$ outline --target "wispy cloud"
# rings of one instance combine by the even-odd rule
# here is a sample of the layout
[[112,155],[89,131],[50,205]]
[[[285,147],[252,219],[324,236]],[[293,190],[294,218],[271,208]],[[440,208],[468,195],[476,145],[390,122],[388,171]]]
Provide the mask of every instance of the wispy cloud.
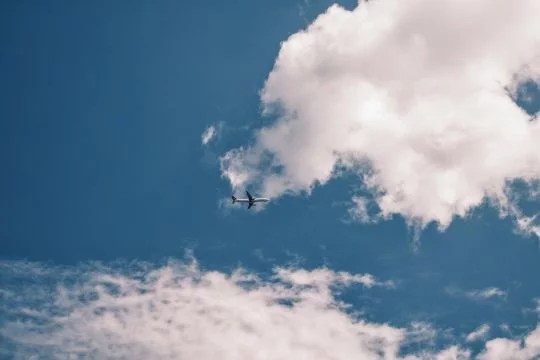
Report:
[[[13,280],[13,285],[24,279],[26,287],[17,289],[18,297],[5,290],[2,311],[8,312],[12,319],[24,317],[24,322],[15,320],[1,325],[0,334],[17,346],[24,356],[38,354],[53,358],[76,354],[102,358],[151,359],[217,359],[309,358],[321,359],[332,353],[339,358],[354,356],[374,357],[377,353],[396,354],[407,331],[384,324],[369,323],[350,317],[334,297],[332,288],[358,284],[367,288],[378,286],[388,287],[389,283],[380,281],[370,274],[352,274],[332,271],[327,268],[311,270],[288,268],[276,268],[274,277],[265,280],[241,268],[229,273],[202,271],[195,261],[189,263],[171,262],[161,268],[142,263],[122,264],[119,268],[96,264],[75,268],[54,268],[38,264],[13,262],[0,264],[2,275]],[[50,280],[58,275],[55,283]]]
[[[228,273],[201,269],[195,260],[185,262],[173,261],[161,266],[139,262],[120,262],[109,266],[98,263],[63,268],[28,262],[0,262],[3,288],[0,315],[4,320],[0,325],[0,354],[22,358],[47,358],[88,357],[102,359],[233,359],[248,360],[285,358],[323,360],[331,358],[342,359],[470,359],[471,351],[457,344],[445,349],[435,349],[434,344],[439,332],[429,323],[415,322],[403,327],[367,321],[339,300],[335,291],[351,286],[392,288],[392,284],[369,274],[354,274],[327,269],[276,268],[272,277],[263,277],[241,268]],[[501,338],[488,341],[480,359],[528,359],[540,353],[536,340],[540,335],[538,328],[525,336],[526,342]],[[481,327],[466,337],[479,339],[485,330]],[[409,345],[408,354],[400,352]]]
[[450,295],[456,297],[462,297],[477,301],[493,299],[507,299],[507,292],[496,287],[489,287],[482,289],[472,290],[466,291],[455,286],[449,286],[445,288],[445,292]]
[[216,136],[221,125],[219,124],[213,124],[215,125],[208,126],[201,136],[201,141],[202,145],[206,145]]
[[490,326],[486,324],[480,325],[477,329],[470,333],[466,336],[466,341],[468,342],[472,342],[485,339],[487,336],[490,330]]
[[470,298],[474,300],[485,300],[489,299],[496,298],[506,299],[507,295],[508,294],[504,291],[498,288],[494,287],[490,287],[480,290],[475,290],[466,292],[465,295]]
[[295,269],[279,268],[277,272],[278,277],[291,283],[300,286],[308,286],[329,287],[333,285],[339,285],[348,286],[354,284],[361,284],[368,288],[379,286],[389,288],[394,288],[395,286],[394,282],[390,281],[383,282],[378,280],[371,274],[352,274],[345,272],[335,272],[327,268],[321,268],[309,271],[304,269]]
[[423,343],[432,344],[439,334],[437,330],[430,324],[425,322],[418,321],[416,322],[412,322],[409,328],[407,341],[413,343]]

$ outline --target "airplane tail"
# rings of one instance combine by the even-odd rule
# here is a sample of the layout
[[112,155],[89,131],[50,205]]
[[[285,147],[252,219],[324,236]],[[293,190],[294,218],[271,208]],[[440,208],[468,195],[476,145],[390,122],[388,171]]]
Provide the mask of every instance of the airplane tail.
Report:
[[234,204],[236,200],[236,197],[234,196],[232,196],[232,203]]

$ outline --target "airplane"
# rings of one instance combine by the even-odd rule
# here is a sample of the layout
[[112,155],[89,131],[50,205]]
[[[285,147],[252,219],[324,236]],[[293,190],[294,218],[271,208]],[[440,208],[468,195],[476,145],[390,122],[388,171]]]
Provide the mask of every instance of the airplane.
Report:
[[270,200],[267,198],[253,198],[249,192],[247,190],[246,193],[248,198],[246,199],[240,199],[236,198],[233,194],[232,198],[232,202],[233,204],[237,202],[242,203],[248,203],[248,209],[249,209],[256,204],[254,203],[261,202],[267,202]]

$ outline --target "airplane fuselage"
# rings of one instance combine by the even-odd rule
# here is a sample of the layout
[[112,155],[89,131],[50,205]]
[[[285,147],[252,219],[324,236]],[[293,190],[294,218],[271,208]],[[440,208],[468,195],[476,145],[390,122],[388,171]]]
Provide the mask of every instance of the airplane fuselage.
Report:
[[251,202],[255,203],[260,202],[267,202],[270,200],[267,198],[255,198],[251,201],[248,199],[240,199],[236,198],[234,201],[234,202],[247,203]]
[[270,201],[268,200],[270,199],[261,197],[256,198],[252,197],[250,193],[246,190],[246,196],[247,194],[248,198],[243,198],[238,199],[233,194],[232,199],[233,204],[237,202],[240,203],[248,203],[248,209],[249,209],[257,203],[266,202]]
[[256,203],[270,201],[270,199],[266,198],[255,198],[246,190],[247,199],[239,199],[234,196],[235,195],[231,196],[233,203],[233,204],[238,202],[241,203],[247,203],[248,205],[248,209],[251,209],[252,206],[255,206]]

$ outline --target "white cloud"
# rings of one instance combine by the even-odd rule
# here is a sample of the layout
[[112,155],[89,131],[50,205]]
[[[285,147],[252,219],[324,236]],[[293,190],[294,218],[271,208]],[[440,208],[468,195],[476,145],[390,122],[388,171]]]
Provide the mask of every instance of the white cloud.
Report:
[[485,339],[488,334],[490,330],[490,326],[486,324],[480,325],[477,329],[470,333],[466,336],[466,341],[468,342],[472,342]]
[[438,331],[430,324],[425,322],[413,322],[410,326],[407,334],[409,338],[407,340],[413,343],[427,343],[432,344],[436,339],[438,335]]
[[498,288],[494,287],[490,287],[482,290],[476,290],[470,291],[466,293],[466,296],[472,299],[479,300],[485,300],[493,298],[504,298],[504,300],[507,296],[507,293],[504,291]]
[[299,286],[314,286],[326,288],[334,284],[348,286],[352,284],[361,284],[368,288],[375,286],[380,286],[392,288],[396,285],[392,281],[380,282],[372,274],[358,274],[352,275],[346,272],[335,272],[326,268],[321,268],[309,271],[302,269],[294,269],[279,268],[277,272],[278,278]]
[[507,292],[496,287],[489,287],[482,289],[466,291],[454,286],[448,286],[445,290],[447,294],[457,297],[464,297],[473,300],[478,301],[494,299],[507,299]]
[[478,360],[525,360],[538,359],[540,356],[540,327],[537,327],[532,331],[523,339],[515,339],[499,338],[491,340],[486,343],[486,349],[478,356]]
[[[434,358],[436,360],[466,360],[470,358],[470,351],[461,349],[459,347],[455,346],[451,346],[451,347],[438,353]],[[432,359],[433,357],[428,356],[426,359]]]
[[464,217],[487,198],[517,218],[508,194],[508,182],[514,179],[534,180],[540,178],[540,121],[530,122],[529,116],[508,97],[502,86],[517,92],[516,82],[531,78],[540,80],[540,2],[536,0],[410,0],[380,0],[360,3],[352,12],[334,4],[307,28],[293,35],[283,43],[278,57],[261,94],[265,113],[281,112],[277,122],[256,132],[256,143],[227,152],[221,159],[222,172],[235,189],[258,185],[264,194],[275,197],[287,193],[309,192],[317,184],[324,184],[336,175],[339,167],[357,172],[364,188],[369,194],[364,201],[355,200],[358,220],[366,220],[366,202],[372,198],[380,210],[379,218],[399,213],[412,224],[423,226],[435,220],[442,230],[450,224],[454,216]]
[[207,145],[214,137],[216,135],[217,129],[215,125],[211,125],[205,130],[201,136],[201,139],[202,145]]
[[[389,287],[388,283],[377,279],[371,275],[336,272],[326,268],[312,270],[285,268],[276,268],[273,277],[263,278],[240,268],[229,273],[202,270],[196,262],[186,263],[172,262],[160,267],[143,263],[120,263],[110,267],[97,263],[71,268],[48,267],[44,265],[14,261],[0,261],[3,288],[0,314],[4,320],[0,325],[1,336],[0,353],[18,358],[67,358],[75,354],[98,359],[246,359],[308,359],[312,360],[347,359],[471,359],[471,351],[457,344],[438,351],[434,345],[439,334],[431,325],[423,322],[414,322],[405,328],[365,321],[336,298],[334,289],[355,284],[367,287],[380,286]],[[501,338],[488,341],[480,359],[528,359],[540,352],[540,328],[526,334],[523,346],[518,340]],[[415,343],[413,353],[402,354],[399,349]]]
[[523,215],[521,211],[514,207],[513,213],[517,215],[516,223],[517,227],[517,232],[524,234],[533,234],[540,238],[540,226],[535,223],[538,217],[538,213],[533,216],[527,216]]
[[363,223],[369,223],[373,222],[377,220],[369,211],[370,204],[368,200],[363,197],[353,196],[352,201],[354,205],[348,209],[348,214],[350,219]]
[[[331,356],[342,359],[361,357],[368,359],[395,358],[401,342],[407,337],[407,331],[384,324],[369,323],[347,314],[344,305],[334,298],[331,288],[356,283],[368,287],[389,285],[368,274],[355,275],[343,272],[334,272],[325,268],[312,270],[277,268],[274,277],[265,281],[255,275],[239,269],[230,274],[201,270],[195,262],[189,264],[173,263],[157,269],[141,263],[125,271],[98,265],[61,271],[27,263],[8,262],[0,264],[0,268],[7,279],[14,279],[15,284],[23,278],[32,283],[19,290],[19,296],[7,296],[4,309],[14,315],[25,315],[29,320],[22,322],[16,321],[1,325],[0,334],[23,346],[27,352],[21,355],[40,354],[57,358],[71,354],[84,354],[96,358],[152,359],[306,359],[327,359]],[[55,275],[63,282],[55,293],[42,284],[51,284]]]
[[540,298],[533,298],[532,301],[534,305],[531,307],[526,307],[522,310],[523,314],[529,314],[533,313],[538,315],[539,317],[540,315]]

